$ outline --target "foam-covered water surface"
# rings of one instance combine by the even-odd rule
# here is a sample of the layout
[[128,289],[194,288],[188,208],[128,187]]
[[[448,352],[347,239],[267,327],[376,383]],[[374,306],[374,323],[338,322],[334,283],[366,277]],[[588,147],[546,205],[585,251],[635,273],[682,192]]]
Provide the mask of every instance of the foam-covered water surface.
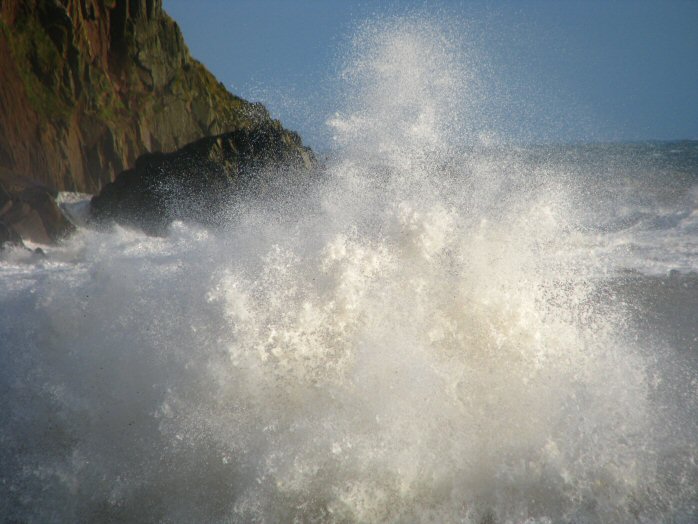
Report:
[[[695,253],[668,251],[663,263],[682,260],[672,279],[636,273],[647,255],[621,257],[612,246],[621,235],[637,243],[633,231],[648,215],[634,216],[639,205],[656,214],[658,201],[675,210],[695,195],[688,172],[670,195],[639,203],[629,185],[580,176],[601,170],[548,149],[545,155],[462,140],[473,136],[462,99],[480,97],[465,48],[435,22],[406,18],[367,26],[357,35],[344,72],[350,97],[329,122],[337,146],[319,180],[273,200],[240,202],[231,208],[229,224],[215,231],[177,222],[163,239],[116,227],[106,232],[83,229],[41,261],[10,257],[0,264],[0,387],[5,404],[0,414],[0,516],[19,521],[332,522],[693,522],[698,516],[697,370],[690,309],[693,302]],[[697,233],[689,225],[682,236],[675,231],[691,214],[661,225],[690,247]],[[603,204],[608,193],[625,189],[633,194],[623,200],[628,212]],[[614,163],[591,155],[614,173]],[[667,303],[685,315],[671,314]]]

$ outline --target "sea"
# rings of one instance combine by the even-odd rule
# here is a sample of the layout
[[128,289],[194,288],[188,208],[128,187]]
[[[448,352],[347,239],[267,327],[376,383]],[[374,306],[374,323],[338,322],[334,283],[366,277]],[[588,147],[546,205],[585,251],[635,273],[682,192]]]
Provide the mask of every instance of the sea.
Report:
[[493,140],[482,118],[474,125],[460,108],[473,77],[461,75],[464,61],[435,28],[419,19],[361,31],[342,71],[350,97],[327,121],[334,147],[321,158],[320,173],[287,187],[284,169],[279,167],[277,191],[231,203],[226,223],[214,229],[176,221],[162,238],[115,225],[97,229],[86,220],[89,197],[63,194],[60,203],[79,231],[40,258],[18,248],[5,251],[0,266],[0,518],[4,522],[413,522],[516,523],[698,522],[698,141],[536,145]]

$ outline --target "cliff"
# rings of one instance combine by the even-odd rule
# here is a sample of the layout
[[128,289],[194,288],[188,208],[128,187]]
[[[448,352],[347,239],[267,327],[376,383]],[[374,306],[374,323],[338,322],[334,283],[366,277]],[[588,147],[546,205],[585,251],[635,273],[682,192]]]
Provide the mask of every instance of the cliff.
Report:
[[155,151],[170,152],[202,137],[240,130],[253,131],[259,127],[274,128],[290,148],[302,148],[298,136],[285,130],[258,104],[251,104],[231,94],[197,61],[191,57],[177,25],[163,10],[161,0],[0,0],[0,171],[31,178],[53,189],[96,193],[118,173],[131,167],[142,154]]

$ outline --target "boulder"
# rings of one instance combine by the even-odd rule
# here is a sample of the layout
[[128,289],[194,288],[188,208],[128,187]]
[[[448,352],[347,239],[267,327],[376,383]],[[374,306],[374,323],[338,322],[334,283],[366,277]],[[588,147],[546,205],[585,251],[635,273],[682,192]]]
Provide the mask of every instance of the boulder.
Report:
[[70,234],[74,230],[74,226],[64,216],[55,201],[56,193],[55,191],[32,180],[0,170],[0,245],[8,243],[23,245],[23,240],[44,244],[53,244]]
[[220,225],[225,219],[225,213],[229,205],[244,192],[249,199],[249,192],[261,193],[281,179],[282,184],[293,184],[294,177],[306,177],[314,170],[315,160],[311,151],[302,145],[297,135],[287,132],[276,122],[269,122],[254,129],[243,129],[198,140],[172,153],[154,153],[143,155],[137,160],[134,168],[122,172],[96,196],[92,198],[90,209],[93,218],[102,223],[112,221],[128,226],[140,228],[150,234],[161,235],[173,220],[192,221],[210,226]]
[[11,246],[18,246],[25,247],[20,236],[14,229],[2,222],[0,222],[0,251],[6,247]]

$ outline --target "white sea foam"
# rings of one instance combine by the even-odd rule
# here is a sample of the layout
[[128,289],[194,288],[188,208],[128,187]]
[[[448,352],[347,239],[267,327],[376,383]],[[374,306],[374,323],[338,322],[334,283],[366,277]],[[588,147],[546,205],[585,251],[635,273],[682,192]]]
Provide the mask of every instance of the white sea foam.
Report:
[[0,416],[0,513],[10,520],[239,521],[573,522],[688,520],[695,514],[695,466],[668,466],[670,460],[695,461],[695,442],[664,430],[681,425],[680,414],[668,416],[655,395],[658,382],[669,380],[658,353],[651,354],[627,330],[625,310],[603,299],[593,278],[603,261],[569,251],[579,237],[575,200],[558,178],[529,173],[515,160],[460,154],[464,135],[458,100],[469,96],[464,49],[436,24],[409,18],[369,26],[359,33],[346,72],[351,99],[330,121],[338,146],[322,182],[310,194],[290,196],[286,201],[242,203],[228,227],[214,231],[176,222],[166,238],[151,238],[116,226],[110,233],[84,230],[33,266],[5,263],[0,277],[2,361],[0,384],[7,405]]

